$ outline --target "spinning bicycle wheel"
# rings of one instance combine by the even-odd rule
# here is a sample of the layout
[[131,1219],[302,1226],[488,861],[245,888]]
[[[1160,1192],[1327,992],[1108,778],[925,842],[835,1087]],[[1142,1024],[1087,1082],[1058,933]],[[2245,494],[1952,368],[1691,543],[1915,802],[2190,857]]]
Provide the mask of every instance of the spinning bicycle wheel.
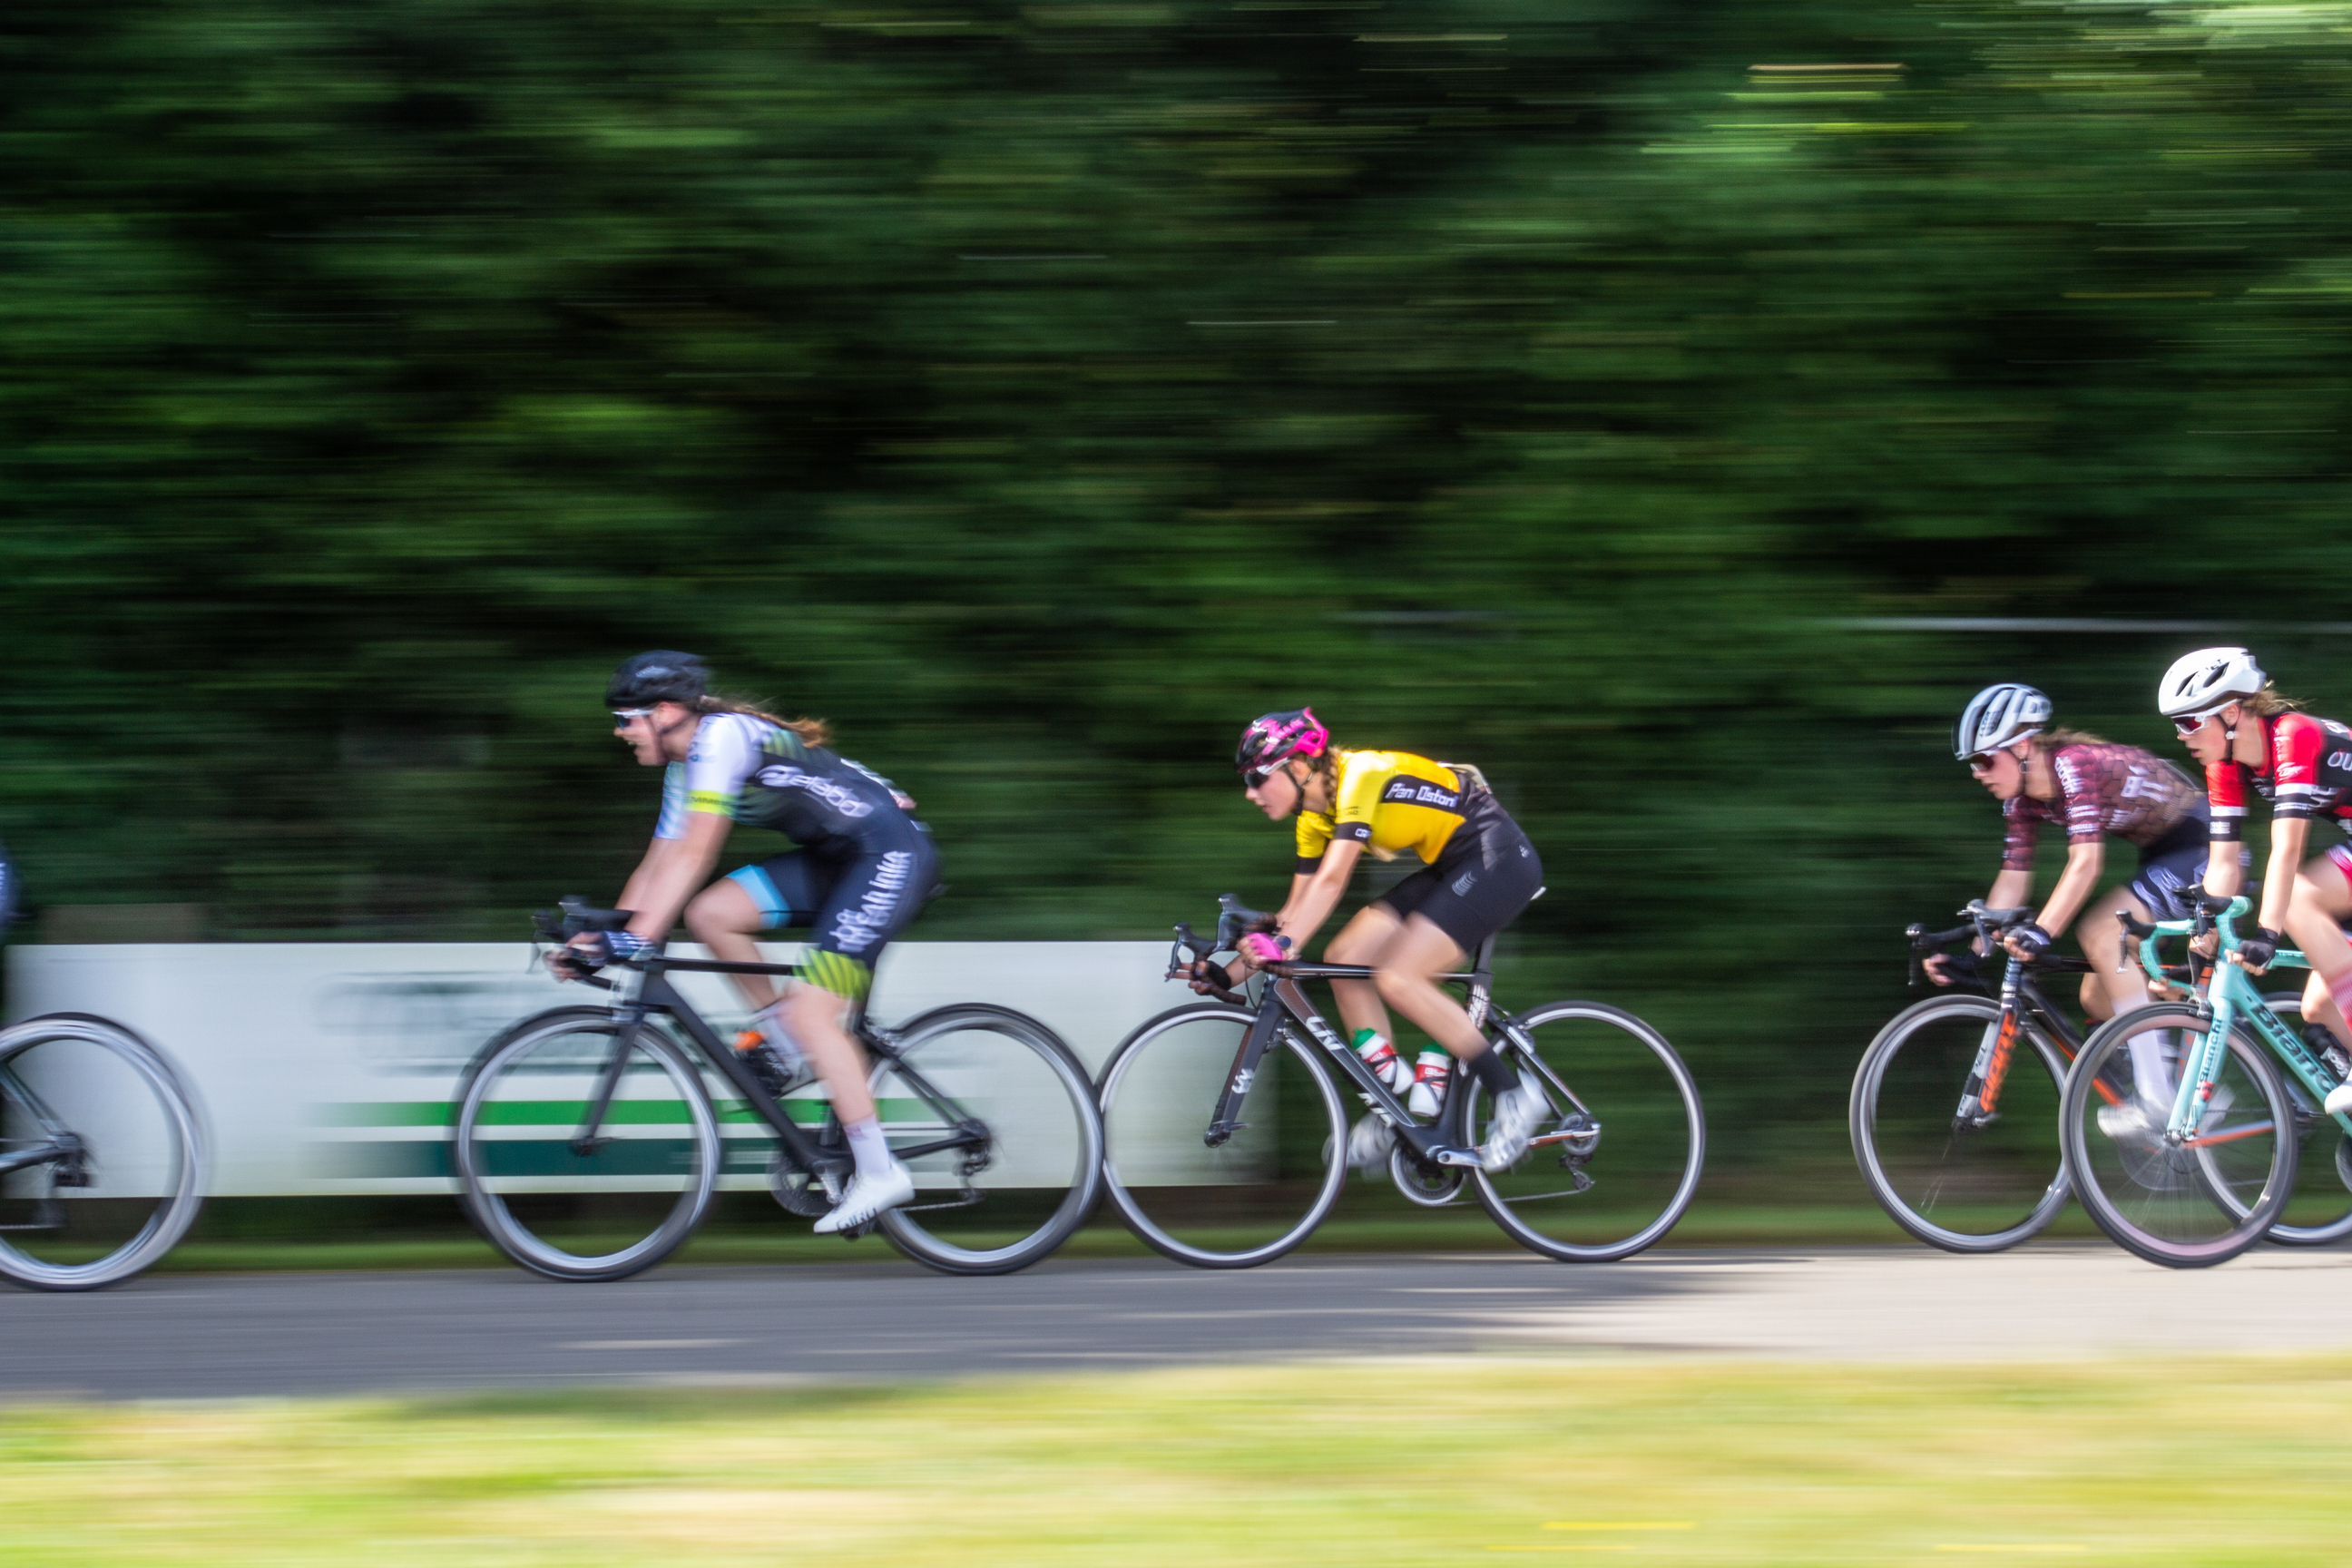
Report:
[[1104,1124],[1104,1178],[1107,1191],[1127,1224],[1148,1246],[1178,1261],[1203,1268],[1247,1268],[1279,1258],[1303,1242],[1328,1215],[1342,1191],[1348,1129],[1340,1096],[1310,1047],[1284,1031],[1258,1063],[1243,1101],[1240,1125],[1228,1141],[1212,1147],[1203,1138],[1255,1016],[1248,1010],[1208,1002],[1178,1008],[1148,1021],[1118,1047],[1103,1069],[1097,1089]]
[[[885,1212],[878,1222],[883,1234],[910,1258],[946,1273],[979,1275],[1013,1272],[1050,1255],[1084,1222],[1100,1190],[1103,1137],[1092,1089],[1083,1068],[1065,1045],[1038,1021],[1007,1009],[976,1005],[947,1007],[920,1016],[893,1036],[888,1057],[877,1061],[870,1079],[885,1136],[916,1178],[918,1194],[911,1205]],[[921,1154],[907,1152],[942,1140],[970,1123],[985,1130],[985,1143]]]
[[2060,1122],[2078,1197],[2096,1223],[2118,1244],[2148,1260],[2174,1267],[2203,1267],[2227,1260],[2258,1241],[2285,1209],[2294,1186],[2298,1150],[2294,1106],[2266,1049],[2242,1026],[2233,1029],[2200,1124],[2186,1141],[2175,1143],[2165,1133],[2179,1065],[2200,1048],[2212,1020],[2189,1005],[2162,1005],[2137,1010],[2101,1027],[2085,1045],[2067,1078]]
[[1991,1117],[1963,1125],[1957,1116],[1982,1047],[2000,1023],[2003,1009],[1993,998],[1961,994],[1931,998],[1906,1008],[1882,1029],[1859,1063],[1850,1099],[1850,1134],[1858,1165],[1876,1201],[1896,1224],[1921,1241],[1958,1253],[1992,1252],[2011,1247],[2043,1229],[2063,1207],[2070,1193],[2057,1118],[2067,1063],[2058,1046],[2021,1020]]
[[[1500,1227],[1530,1249],[1563,1261],[1607,1261],[1633,1255],[1671,1230],[1692,1201],[1704,1163],[1706,1131],[1699,1097],[1686,1067],[1663,1036],[1631,1012],[1589,1001],[1559,1001],[1535,1007],[1517,1020],[1533,1050],[1507,1033],[1496,1041],[1525,1079],[1538,1083],[1553,1109],[1521,1160],[1507,1171],[1473,1174],[1481,1203]],[[1474,1078],[1459,1073],[1467,1140],[1483,1147],[1491,1131],[1492,1102]]]
[[185,1235],[204,1202],[205,1140],[189,1096],[159,1052],[128,1029],[97,1017],[59,1013],[0,1029],[0,1276],[34,1289],[65,1291],[90,1289],[129,1279],[161,1258]]
[[[650,1023],[638,1026],[625,1051],[620,1050],[621,1026],[604,1008],[562,1008],[526,1019],[492,1041],[469,1069],[459,1092],[453,1154],[467,1211],[487,1238],[515,1263],[551,1278],[583,1281],[623,1279],[662,1261],[691,1235],[711,1202],[723,1156],[718,1119],[696,1061]],[[603,1113],[591,1123],[591,1109],[610,1077],[610,1095]]]

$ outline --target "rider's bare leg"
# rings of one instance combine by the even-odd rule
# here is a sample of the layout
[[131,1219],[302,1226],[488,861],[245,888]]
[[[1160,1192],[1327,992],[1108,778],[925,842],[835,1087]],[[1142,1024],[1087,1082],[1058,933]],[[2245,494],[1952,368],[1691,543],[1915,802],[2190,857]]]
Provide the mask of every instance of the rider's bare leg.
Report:
[[[1385,905],[1375,902],[1361,909],[1328,944],[1323,956],[1326,963],[1369,966],[1378,965],[1386,949],[1403,926],[1396,915]],[[1392,1037],[1389,1014],[1373,982],[1363,980],[1334,980],[1331,984],[1338,1011],[1350,1032],[1370,1029],[1385,1037]]]
[[[813,984],[793,981],[786,985],[779,1018],[791,1040],[803,1049],[831,1095],[835,1112],[845,1126],[876,1115],[863,1051],[843,1026],[848,1005],[845,999]],[[765,916],[740,884],[724,879],[708,888],[688,905],[684,921],[690,931],[719,959],[732,962],[760,962],[756,933],[764,927]],[[756,1011],[775,1000],[778,991],[767,976],[737,975],[729,977]]]
[[1426,917],[1416,913],[1384,944],[1377,960],[1373,984],[1380,997],[1460,1060],[1469,1061],[1488,1050],[1487,1043],[1459,1002],[1439,985],[1434,976],[1460,969],[1465,954],[1452,938]]
[[2126,946],[2126,934],[2116,917],[2120,910],[2145,923],[2151,912],[2125,887],[2116,888],[2089,906],[2075,920],[2074,930],[2083,954],[2094,968],[2084,979],[2080,999],[2086,1015],[2100,1022],[2150,1002],[2145,972],[2137,962],[2137,943]]
[[2324,1023],[2341,1041],[2352,1046],[2352,1030],[2347,1030],[2345,1014],[2347,1001],[2352,1001],[2352,942],[2346,939],[2341,921],[2352,916],[2352,888],[2346,871],[2331,857],[2322,856],[2306,862],[2298,874],[2286,919],[2286,934],[2309,960],[2320,996],[2313,997],[2314,987],[2306,987],[2305,1017]]

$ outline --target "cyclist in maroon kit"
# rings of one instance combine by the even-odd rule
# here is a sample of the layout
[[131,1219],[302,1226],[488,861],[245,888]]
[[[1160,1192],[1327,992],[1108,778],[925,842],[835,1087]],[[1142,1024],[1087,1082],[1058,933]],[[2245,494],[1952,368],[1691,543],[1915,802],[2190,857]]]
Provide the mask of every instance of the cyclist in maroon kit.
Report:
[[[2128,911],[2140,921],[2186,919],[2191,910],[2181,900],[2208,863],[2209,836],[2204,794],[2181,770],[2146,751],[2051,725],[2054,706],[2040,689],[2016,683],[1998,683],[1976,694],[1955,728],[1955,753],[2001,805],[2005,837],[2001,868],[1984,901],[1992,908],[2023,908],[2032,902],[2035,843],[2043,823],[2063,824],[2067,838],[2066,868],[2033,921],[2005,938],[2009,953],[2032,958],[2074,925],[2084,955],[2095,967],[2083,980],[2080,1001],[2088,1016],[2100,1020],[2147,1003],[2144,974],[2126,958],[2117,911]],[[2129,882],[2093,900],[2103,873],[2108,834],[2136,847],[2139,864]],[[1951,957],[1940,954],[1927,963],[1937,984],[1961,977]]]
[[[2242,889],[2245,856],[2240,846],[2250,790],[2273,805],[2271,843],[2255,932],[2242,942],[2236,958],[2251,973],[2261,974],[2289,938],[2309,959],[2315,979],[2306,991],[2304,1016],[2325,1026],[2340,1044],[2352,1041],[2345,1016],[2352,1010],[2352,946],[2342,928],[2352,916],[2352,847],[2332,844],[2323,855],[2304,859],[2312,821],[2319,817],[2352,833],[2352,727],[2296,710],[2301,705],[2279,693],[2247,649],[2216,647],[2185,655],[2170,667],[2159,685],[2159,708],[2205,769],[2214,847],[2203,887],[2213,897],[2231,897]],[[2330,1113],[2352,1112],[2352,1082],[2331,1091],[2324,1108]]]

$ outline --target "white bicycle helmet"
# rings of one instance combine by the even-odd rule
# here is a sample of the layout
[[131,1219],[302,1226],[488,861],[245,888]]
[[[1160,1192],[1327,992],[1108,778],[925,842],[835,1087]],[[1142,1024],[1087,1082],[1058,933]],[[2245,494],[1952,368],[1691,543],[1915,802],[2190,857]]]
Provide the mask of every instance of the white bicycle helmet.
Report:
[[2046,727],[2054,710],[2051,700],[2038,689],[2019,683],[2003,682],[1985,688],[1970,700],[1954,730],[1955,755],[1960,762],[2030,738]]
[[2269,680],[2249,650],[2232,646],[2200,649],[2182,656],[2168,668],[2158,686],[2159,713],[2169,719],[2202,718],[2234,701],[2258,695]]

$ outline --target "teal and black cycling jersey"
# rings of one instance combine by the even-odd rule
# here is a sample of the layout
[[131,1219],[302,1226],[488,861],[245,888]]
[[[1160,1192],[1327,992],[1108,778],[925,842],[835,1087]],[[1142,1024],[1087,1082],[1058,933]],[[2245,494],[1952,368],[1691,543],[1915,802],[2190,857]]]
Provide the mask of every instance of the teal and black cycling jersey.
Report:
[[806,847],[863,846],[901,837],[911,825],[890,781],[823,747],[809,746],[789,729],[749,714],[719,713],[700,720],[687,760],[667,767],[656,838],[683,838],[689,813],[717,814],[740,824],[772,829]]
[[700,719],[687,760],[668,765],[656,837],[682,839],[691,815],[703,812],[780,833],[800,847],[730,873],[761,913],[762,929],[811,928],[799,977],[854,1002],[867,995],[879,953],[907,925],[939,885],[938,857],[929,834],[888,780],[824,748],[809,745],[789,728],[752,715],[722,712]]

